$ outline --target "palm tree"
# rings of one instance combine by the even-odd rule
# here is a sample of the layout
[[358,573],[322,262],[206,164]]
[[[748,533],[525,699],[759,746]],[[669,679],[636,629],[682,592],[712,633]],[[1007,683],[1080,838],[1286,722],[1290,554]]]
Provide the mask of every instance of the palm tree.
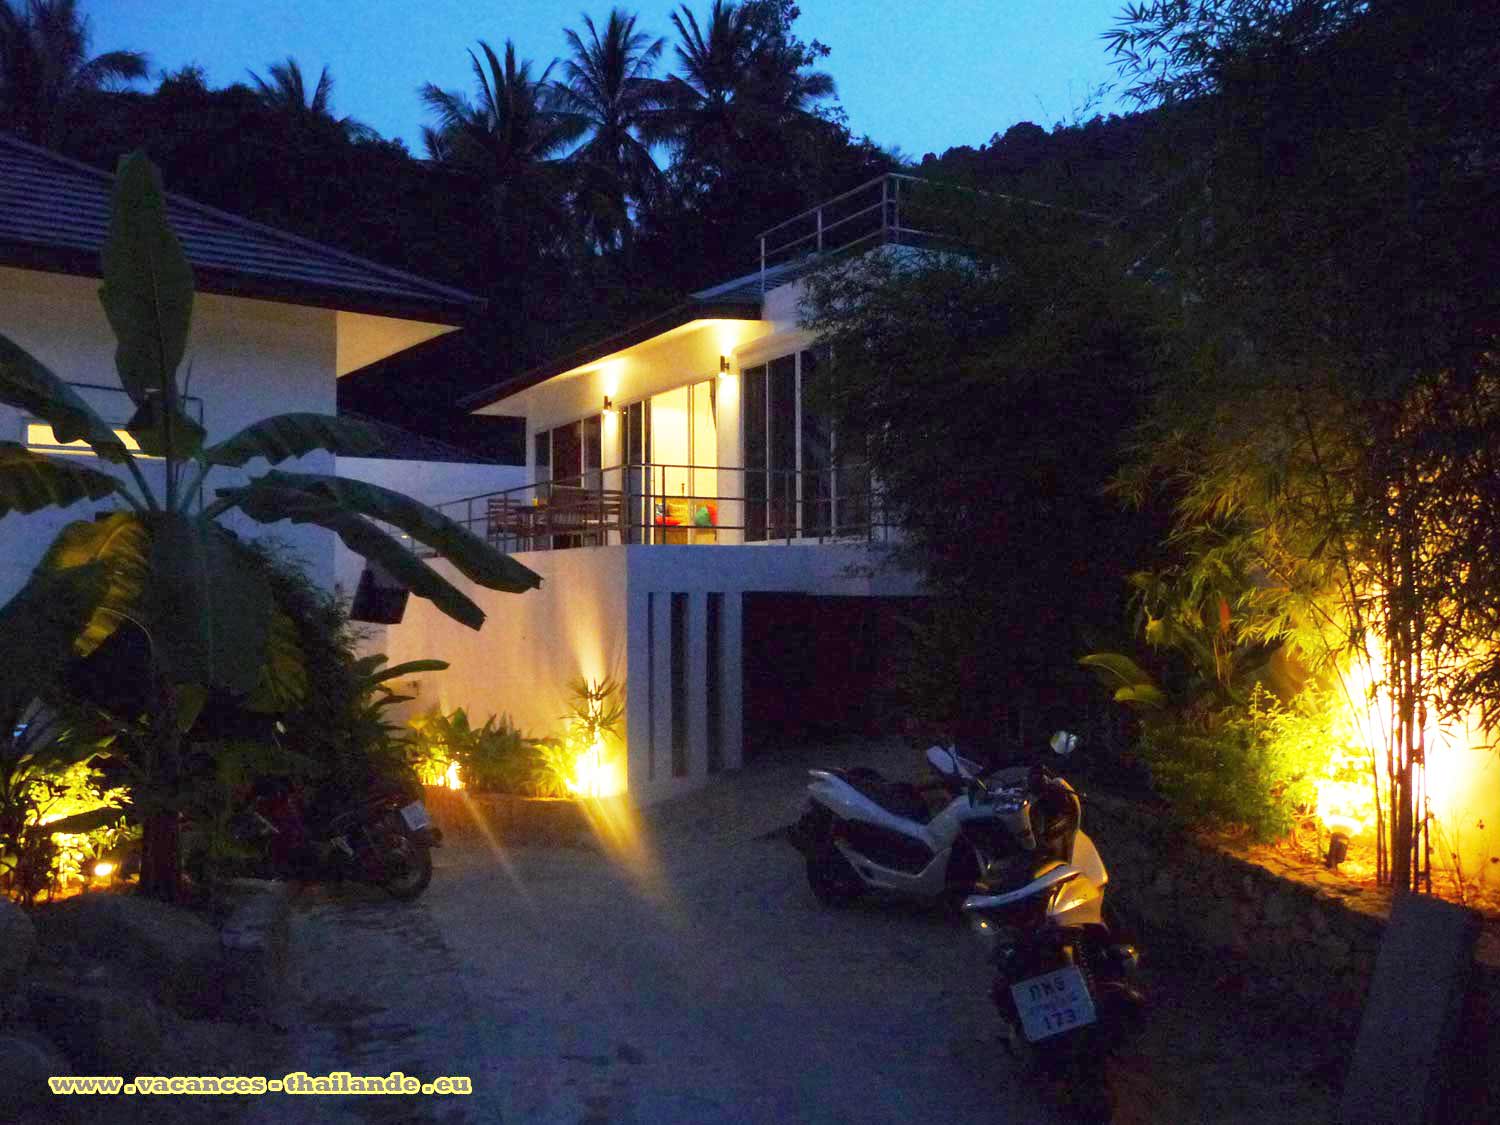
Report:
[[727,149],[734,137],[734,105],[756,37],[750,9],[727,0],[712,0],[705,34],[693,12],[685,4],[670,17],[681,41],[674,47],[681,72],[670,77],[671,126],[678,155],[689,158]]
[[627,200],[648,201],[661,186],[662,175],[651,154],[650,143],[662,135],[663,84],[650,76],[666,42],[635,30],[637,17],[612,8],[602,35],[588,15],[582,16],[588,40],[569,28],[565,33],[573,56],[562,64],[567,83],[554,86],[559,106],[583,124],[591,138],[571,155],[584,173],[581,193],[594,203],[596,238],[603,245],[628,239],[630,228]]
[[668,126],[679,157],[723,170],[735,151],[757,132],[778,129],[814,113],[815,103],[834,95],[834,82],[828,74],[808,69],[814,53],[789,37],[786,19],[778,5],[761,0],[713,0],[704,27],[686,4],[670,16],[680,40],[675,49],[681,72],[669,80],[670,111]]
[[437,115],[437,126],[423,129],[430,158],[482,176],[492,192],[499,232],[515,261],[526,261],[535,233],[530,217],[557,228],[564,218],[554,177],[547,175],[550,166],[587,128],[582,119],[555,106],[555,89],[550,78],[555,61],[533,79],[531,60],[517,61],[513,42],[506,40],[503,64],[486,41],[478,43],[485,62],[469,51],[478,90],[477,104],[460,92],[443,90],[429,82],[420,88],[421,100]]
[[75,0],[23,0],[0,0],[0,125],[33,142],[54,148],[64,135],[66,116],[80,95],[118,86],[147,76],[147,55],[134,51],[113,51],[89,58],[89,22],[78,13]]
[[265,107],[282,116],[295,134],[306,134],[322,126],[331,126],[348,140],[375,139],[378,135],[375,130],[351,117],[335,117],[332,110],[332,97],[333,80],[326,65],[322,70],[316,86],[309,96],[303,75],[295,58],[289,56],[283,63],[269,64],[270,81],[265,80],[253,71],[248,72],[256,85],[259,99]]

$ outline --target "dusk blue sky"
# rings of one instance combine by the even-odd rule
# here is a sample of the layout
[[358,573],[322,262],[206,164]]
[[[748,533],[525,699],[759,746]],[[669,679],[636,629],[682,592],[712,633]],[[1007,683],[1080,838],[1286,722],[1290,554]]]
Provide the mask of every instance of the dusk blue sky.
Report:
[[[834,77],[852,129],[913,158],[959,144],[979,145],[1020,120],[1047,126],[1073,117],[1092,89],[1117,77],[1100,37],[1124,6],[1123,0],[802,0],[797,33],[833,48],[824,66]],[[424,80],[468,92],[473,86],[466,50],[483,37],[499,50],[505,39],[513,39],[521,56],[544,63],[565,53],[564,26],[580,27],[582,10],[602,25],[610,5],[540,0],[104,0],[80,0],[91,23],[93,52],[124,47],[148,52],[153,72],[200,63],[214,86],[248,80],[246,71],[294,55],[311,81],[326,64],[335,79],[335,108],[420,151],[419,126],[428,120],[416,93]],[[643,29],[668,39],[663,70],[672,64],[670,12],[678,6],[662,0],[621,5],[640,14]],[[1122,108],[1112,94],[1097,107],[1105,112]],[[695,0],[690,6],[702,17],[710,0]]]

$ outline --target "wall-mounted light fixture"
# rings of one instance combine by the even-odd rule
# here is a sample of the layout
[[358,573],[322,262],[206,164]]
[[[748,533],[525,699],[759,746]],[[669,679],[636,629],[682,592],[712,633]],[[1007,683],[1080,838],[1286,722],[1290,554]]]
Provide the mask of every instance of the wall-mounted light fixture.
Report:
[[719,358],[719,376],[726,376],[730,374],[730,360],[727,355],[721,354]]
[[603,405],[602,409],[604,413],[609,413],[613,412],[613,405],[611,396],[606,394],[603,399]]

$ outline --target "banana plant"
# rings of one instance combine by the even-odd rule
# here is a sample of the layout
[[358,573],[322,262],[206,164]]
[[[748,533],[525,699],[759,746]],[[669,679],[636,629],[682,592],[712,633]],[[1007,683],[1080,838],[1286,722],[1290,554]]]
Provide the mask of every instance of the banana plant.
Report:
[[[446,560],[478,586],[517,594],[540,585],[540,577],[437,511],[397,492],[363,482],[276,469],[218,488],[211,504],[200,501],[215,469],[240,470],[258,457],[273,466],[318,450],[349,456],[370,455],[381,446],[372,428],[332,415],[289,413],[264,419],[215,444],[186,410],[177,372],[187,351],[195,288],[192,270],[168,221],[159,172],[139,151],[121,160],[117,171],[99,297],[117,343],[115,358],[120,384],[135,408],[121,435],[58,375],[13,341],[0,334],[0,401],[50,425],[59,443],[84,442],[103,465],[49,457],[12,442],[0,442],[0,516],[112,500],[116,510],[65,526],[34,572],[33,587],[60,573],[88,567],[98,594],[74,641],[76,657],[106,659],[128,633],[149,653],[147,772],[172,787],[181,743],[203,701],[213,693],[247,697],[277,681],[272,666],[287,637],[268,583],[222,518],[234,510],[260,524],[288,520],[322,526],[449,616],[477,630],[485,617],[474,601],[377,524],[393,526]],[[143,889],[169,899],[178,892],[176,815],[169,806],[147,815]]]

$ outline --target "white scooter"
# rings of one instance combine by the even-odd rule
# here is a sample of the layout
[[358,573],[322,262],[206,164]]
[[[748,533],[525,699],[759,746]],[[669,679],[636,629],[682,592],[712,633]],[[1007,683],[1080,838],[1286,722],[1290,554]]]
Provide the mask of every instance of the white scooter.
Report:
[[1028,862],[1038,846],[1031,807],[1021,794],[1031,770],[1025,766],[1005,768],[985,776],[982,767],[947,748],[932,746],[925,757],[937,776],[937,785],[924,790],[908,783],[888,781],[872,769],[811,769],[807,808],[793,833],[793,841],[805,855],[808,882],[815,896],[826,905],[840,905],[869,890],[934,901],[947,897],[959,900],[1008,865]]

